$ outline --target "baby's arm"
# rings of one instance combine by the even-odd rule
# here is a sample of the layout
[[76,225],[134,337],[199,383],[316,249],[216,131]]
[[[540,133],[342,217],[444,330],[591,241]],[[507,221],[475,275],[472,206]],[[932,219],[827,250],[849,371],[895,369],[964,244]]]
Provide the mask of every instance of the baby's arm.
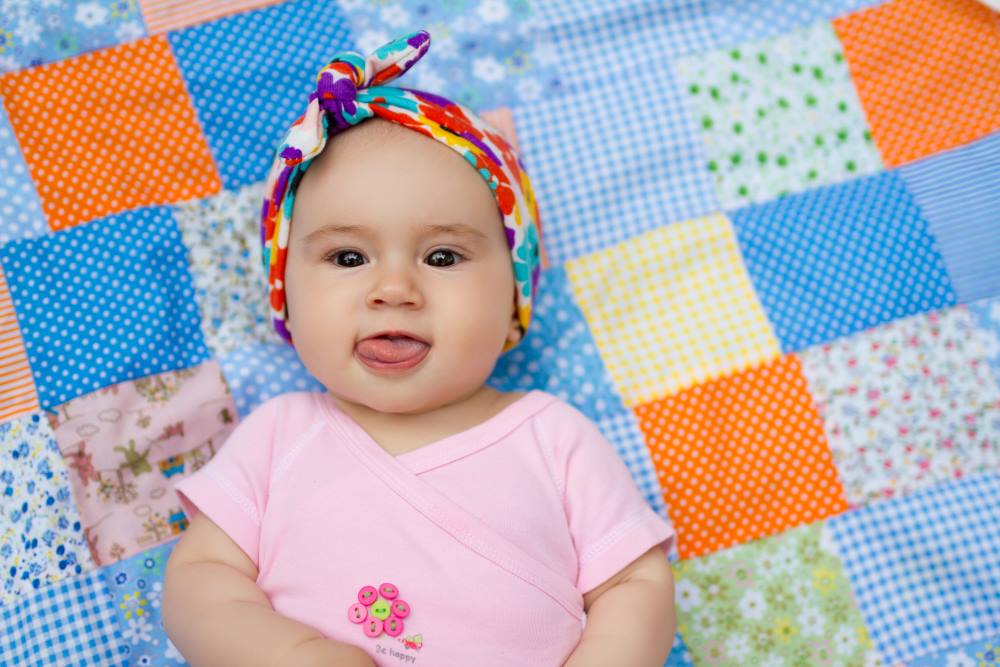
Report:
[[204,514],[198,512],[172,553],[165,570],[162,616],[167,635],[193,667],[257,666],[306,667],[314,665],[328,667],[375,667],[371,658],[359,647],[325,638],[318,630],[278,614],[256,582],[258,571],[253,562],[233,540]]
[[587,613],[587,622],[580,642],[566,663],[564,667],[580,667],[614,665],[626,665],[638,667],[661,667],[665,662],[672,646],[676,628],[673,574],[662,548],[656,545],[601,585],[584,595],[584,606]]

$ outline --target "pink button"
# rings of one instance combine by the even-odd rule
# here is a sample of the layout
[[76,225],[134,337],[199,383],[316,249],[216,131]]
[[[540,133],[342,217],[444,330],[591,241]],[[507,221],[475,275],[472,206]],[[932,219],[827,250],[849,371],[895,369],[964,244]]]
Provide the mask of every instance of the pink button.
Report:
[[392,615],[397,618],[401,619],[407,617],[410,613],[410,606],[402,599],[393,600],[391,607]]
[[366,605],[370,605],[376,601],[378,596],[378,591],[371,585],[362,587],[358,594],[358,599],[361,604]]
[[392,600],[398,596],[398,588],[394,585],[390,583],[382,583],[379,589],[381,596],[388,600]]
[[370,617],[364,622],[363,626],[365,635],[371,637],[377,637],[383,632],[383,622],[377,618]]
[[348,610],[348,616],[350,621],[354,623],[361,623],[368,617],[368,609],[366,606],[359,603],[354,603]]
[[403,632],[404,622],[400,619],[392,617],[386,620],[383,625],[383,629],[388,635],[393,637],[397,636]]

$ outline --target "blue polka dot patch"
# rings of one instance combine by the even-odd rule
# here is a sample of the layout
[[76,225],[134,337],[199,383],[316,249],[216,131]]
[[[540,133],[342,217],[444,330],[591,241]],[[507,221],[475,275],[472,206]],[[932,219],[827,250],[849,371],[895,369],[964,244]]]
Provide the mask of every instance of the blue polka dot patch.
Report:
[[295,391],[326,391],[325,387],[309,373],[291,346],[282,341],[278,343],[258,343],[239,347],[217,358],[224,376],[231,390],[236,407],[241,419],[246,417],[256,408],[274,396]]
[[493,387],[501,391],[528,391],[539,388],[556,395],[573,405],[592,419],[606,418],[627,411],[607,371],[583,314],[574,302],[564,267],[556,266],[545,270],[540,274],[537,297],[531,323],[525,339],[516,347],[500,357],[488,382]]
[[315,75],[337,51],[354,48],[346,22],[334,2],[294,1],[234,15],[167,35],[226,189],[234,189],[265,178],[275,149],[285,130],[306,108],[308,94],[315,86]]
[[202,333],[187,259],[180,232],[168,208],[152,207],[122,213],[36,239],[20,239],[0,247],[0,258],[8,283],[42,407],[59,405],[75,397],[129,379],[196,365],[210,357]]
[[905,317],[954,305],[957,300],[942,259],[925,221],[896,172],[882,173],[736,210],[730,214],[751,278],[784,352],[793,352]]

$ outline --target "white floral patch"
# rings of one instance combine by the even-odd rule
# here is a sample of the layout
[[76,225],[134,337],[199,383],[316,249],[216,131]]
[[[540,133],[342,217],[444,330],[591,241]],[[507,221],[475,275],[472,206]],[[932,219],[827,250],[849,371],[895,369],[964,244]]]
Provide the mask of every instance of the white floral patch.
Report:
[[108,17],[108,12],[106,8],[97,2],[89,2],[77,5],[74,19],[85,27],[92,28],[104,23]]
[[477,78],[490,83],[499,82],[505,78],[505,69],[502,63],[501,63],[491,56],[481,58],[476,58],[473,64],[473,73]]
[[506,0],[483,0],[477,8],[476,11],[480,18],[487,23],[498,23],[507,19],[510,13]]

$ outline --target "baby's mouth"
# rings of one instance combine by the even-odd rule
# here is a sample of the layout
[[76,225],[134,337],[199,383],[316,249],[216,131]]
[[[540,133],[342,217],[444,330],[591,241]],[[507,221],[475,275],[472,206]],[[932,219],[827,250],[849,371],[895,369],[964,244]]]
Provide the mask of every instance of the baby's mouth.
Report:
[[357,343],[355,349],[357,353],[365,359],[383,364],[402,364],[424,354],[431,345],[405,336],[380,336],[365,339]]

